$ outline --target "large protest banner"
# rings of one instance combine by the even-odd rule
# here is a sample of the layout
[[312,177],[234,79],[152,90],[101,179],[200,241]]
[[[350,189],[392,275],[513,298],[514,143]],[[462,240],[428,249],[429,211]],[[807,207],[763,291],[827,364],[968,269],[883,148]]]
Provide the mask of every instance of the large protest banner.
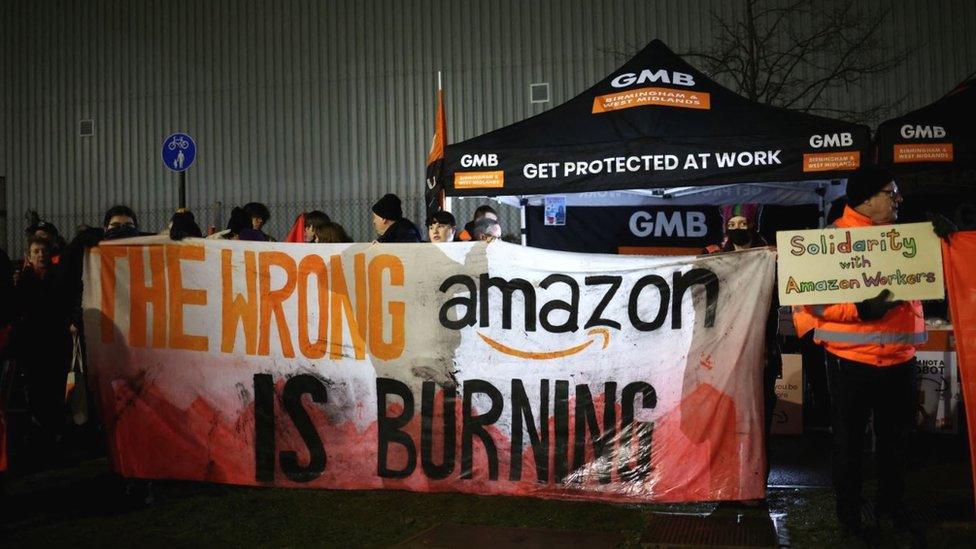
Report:
[[575,254],[526,248],[502,243],[312,245],[203,240],[177,242],[151,237],[103,244],[87,257],[84,300],[91,367],[107,427],[110,460],[114,470],[127,477],[188,479],[254,485],[365,489],[387,488],[623,501],[737,500],[765,497],[760,390],[764,325],[772,290],[775,256],[770,250],[667,259]]
[[943,299],[945,294],[940,243],[930,222],[867,227],[784,231],[777,232],[779,301],[783,305],[827,304],[860,301],[876,296],[882,289],[890,290],[894,300],[929,299]]
[[973,469],[974,489],[976,489],[976,445],[973,438],[976,431],[976,365],[976,261],[976,230],[953,234],[947,242],[943,242],[942,249],[945,266],[946,279],[949,291],[949,303],[959,367],[970,444],[971,462]]

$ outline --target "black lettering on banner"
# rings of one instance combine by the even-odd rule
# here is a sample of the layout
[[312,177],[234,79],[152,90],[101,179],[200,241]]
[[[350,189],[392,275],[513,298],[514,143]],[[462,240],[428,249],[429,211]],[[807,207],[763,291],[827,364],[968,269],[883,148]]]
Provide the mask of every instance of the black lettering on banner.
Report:
[[[477,288],[472,278],[465,275],[454,275],[444,280],[439,288],[440,292],[445,293],[452,287],[459,284],[465,286],[468,291],[468,296],[458,296],[448,299],[441,307],[439,313],[439,320],[441,325],[449,329],[458,330],[468,326],[473,326],[476,321],[477,300],[476,295]],[[465,306],[465,314],[452,321],[447,314],[454,306]]]
[[[463,420],[462,429],[461,464],[460,479],[471,479],[473,475],[472,467],[473,437],[477,436],[481,441],[486,454],[488,465],[488,480],[498,480],[498,460],[496,447],[492,438],[485,428],[488,425],[494,424],[500,417],[503,410],[503,398],[499,390],[487,381],[473,379],[464,381],[462,411]],[[483,394],[489,397],[491,405],[486,413],[479,415],[473,415],[472,398],[474,394]]]
[[536,466],[537,479],[542,485],[549,482],[549,380],[544,379],[540,380],[539,415],[538,429],[534,419],[531,404],[527,396],[522,380],[513,379],[511,383],[512,414],[511,431],[511,463],[509,480],[514,481],[521,480],[522,467],[523,423],[527,428]]
[[[409,386],[397,380],[386,378],[378,377],[376,382],[377,398],[377,420],[378,438],[377,473],[380,477],[389,478],[404,478],[410,475],[416,467],[416,448],[413,440],[408,433],[401,430],[412,418],[414,414],[414,398]],[[407,462],[403,469],[395,470],[388,467],[389,446],[392,442],[404,446]],[[390,394],[400,397],[403,403],[403,411],[396,417],[387,417],[387,398]]]
[[435,463],[433,457],[433,430],[435,399],[438,384],[432,381],[424,381],[422,391],[421,416],[422,423],[421,442],[421,462],[424,473],[428,478],[437,479],[444,479],[453,471],[455,464],[455,457],[456,425],[455,412],[456,392],[453,386],[443,388],[443,406],[442,410],[443,424],[443,452],[442,459],[440,464]]
[[672,329],[681,329],[682,318],[681,309],[682,299],[685,291],[694,285],[701,284],[705,286],[706,300],[704,327],[713,327],[715,318],[719,291],[719,282],[715,273],[709,269],[699,268],[694,268],[685,273],[677,272],[673,273],[674,298],[672,304]]
[[573,469],[577,471],[584,467],[586,452],[586,435],[589,431],[594,457],[593,462],[596,466],[600,484],[607,484],[611,482],[611,463],[616,423],[616,394],[617,384],[613,382],[606,382],[604,390],[604,405],[603,428],[602,433],[598,424],[592,397],[588,385],[582,384],[576,385],[574,444]]
[[[558,283],[566,284],[571,289],[571,302],[555,299],[548,302],[541,309],[539,315],[540,324],[549,333],[559,333],[574,332],[579,328],[578,323],[580,292],[578,283],[572,277],[561,274],[552,274],[544,279],[540,284],[540,288],[547,289],[553,284]],[[563,310],[568,312],[568,318],[563,324],[555,325],[549,321],[549,314],[555,310]]]
[[[620,457],[618,464],[618,473],[622,481],[631,482],[645,479],[650,472],[653,424],[649,422],[635,422],[634,400],[637,395],[642,395],[642,408],[655,408],[657,403],[656,391],[651,385],[645,382],[631,382],[622,389],[621,404],[621,432],[618,453]],[[637,455],[636,466],[631,463],[633,441],[635,434],[637,438]]]
[[303,395],[308,394],[314,403],[325,404],[328,398],[327,387],[319,378],[308,374],[301,374],[290,378],[284,385],[282,399],[283,406],[308,449],[309,455],[309,462],[307,466],[300,465],[296,451],[282,451],[279,457],[282,471],[291,480],[297,482],[308,482],[319,477],[325,469],[327,457],[323,443],[302,401]]
[[554,450],[554,479],[556,483],[562,483],[568,474],[569,402],[569,382],[565,380],[558,380],[555,382],[554,415],[555,445]]
[[536,319],[535,315],[536,307],[535,291],[531,283],[521,278],[515,278],[510,281],[499,277],[491,277],[485,272],[480,277],[479,299],[480,327],[489,327],[489,290],[493,287],[499,289],[502,295],[502,329],[511,329],[512,321],[512,303],[514,291],[522,291],[524,306],[524,326],[526,331],[536,331]]
[[601,300],[597,305],[584,327],[585,330],[595,326],[605,326],[620,329],[621,327],[620,323],[616,321],[602,317],[603,313],[614,297],[622,282],[622,276],[596,275],[598,276],[586,276],[585,281],[586,286],[597,285],[609,285],[608,289]]
[[275,435],[275,390],[273,376],[269,374],[255,374],[253,378],[254,396],[255,431],[255,480],[259,482],[273,482],[275,475],[276,456]]
[[[631,291],[628,306],[628,314],[632,324],[637,330],[644,331],[652,331],[660,328],[663,324],[666,318],[668,310],[668,303],[671,297],[671,292],[670,288],[664,279],[658,275],[646,275],[638,280],[634,285]],[[639,300],[642,290],[649,285],[655,286],[659,293],[659,306],[657,315],[652,322],[647,322],[640,318]]]

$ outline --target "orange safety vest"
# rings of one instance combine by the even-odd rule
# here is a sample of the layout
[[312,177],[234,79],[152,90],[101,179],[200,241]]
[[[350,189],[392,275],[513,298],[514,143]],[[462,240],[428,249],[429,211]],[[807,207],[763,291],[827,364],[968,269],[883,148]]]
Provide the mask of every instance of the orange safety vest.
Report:
[[[887,312],[883,318],[873,321],[860,320],[854,303],[805,306],[806,311],[815,317],[814,340],[832,354],[849,360],[881,367],[894,365],[908,361],[915,355],[915,347],[925,342],[927,337],[921,303],[917,301],[906,301]],[[844,211],[843,216],[836,221],[834,226],[840,228],[874,226],[871,220],[848,206]]]

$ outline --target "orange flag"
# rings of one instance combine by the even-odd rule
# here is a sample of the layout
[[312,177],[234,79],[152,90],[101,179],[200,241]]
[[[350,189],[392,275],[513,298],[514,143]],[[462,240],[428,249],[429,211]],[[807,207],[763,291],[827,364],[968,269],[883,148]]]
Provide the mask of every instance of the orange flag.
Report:
[[444,201],[444,188],[441,174],[447,137],[447,131],[443,97],[443,92],[439,83],[438,96],[438,104],[435,123],[435,130],[427,160],[426,186],[425,193],[426,213],[428,218],[434,213],[442,209]]
[[305,220],[304,213],[301,213],[297,218],[284,240],[286,242],[301,243],[305,243],[305,236],[304,232],[305,228]]
[[953,233],[948,242],[944,241],[942,245],[943,258],[953,330],[955,337],[958,364],[967,423],[974,483],[976,483],[976,446],[973,441],[976,434],[976,264],[972,261],[976,254],[976,230]]

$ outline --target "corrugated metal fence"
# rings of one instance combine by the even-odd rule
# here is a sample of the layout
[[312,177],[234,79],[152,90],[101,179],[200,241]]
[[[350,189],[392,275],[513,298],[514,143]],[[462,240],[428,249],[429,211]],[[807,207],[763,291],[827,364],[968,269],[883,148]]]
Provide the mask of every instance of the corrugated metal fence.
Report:
[[[433,128],[436,72],[443,69],[450,141],[457,141],[521,120],[565,101],[605,75],[652,38],[661,38],[679,52],[708,45],[713,35],[712,12],[730,20],[742,3],[713,0],[481,0],[280,0],[171,0],[163,3],[117,0],[4,0],[0,8],[0,175],[6,179],[6,244],[14,251],[20,248],[24,210],[33,209],[67,229],[82,221],[92,224],[111,203],[126,202],[142,214],[145,226],[160,227],[176,204],[176,178],[158,160],[161,140],[175,130],[187,131],[197,139],[200,155],[188,175],[189,205],[209,220],[226,214],[230,205],[260,200],[274,209],[273,231],[280,235],[298,212],[312,205],[336,215],[360,239],[369,238],[368,206],[383,193],[394,192],[405,198],[418,223],[425,157]],[[908,96],[906,110],[932,101],[976,67],[976,2],[961,0],[938,2],[876,0],[862,3],[870,10],[892,9],[883,39],[892,45],[919,44],[916,53],[897,71],[832,97],[832,101],[858,103],[874,97]],[[528,91],[532,83],[549,83],[550,102],[530,103]],[[79,123],[91,120],[95,134],[79,136]]]

